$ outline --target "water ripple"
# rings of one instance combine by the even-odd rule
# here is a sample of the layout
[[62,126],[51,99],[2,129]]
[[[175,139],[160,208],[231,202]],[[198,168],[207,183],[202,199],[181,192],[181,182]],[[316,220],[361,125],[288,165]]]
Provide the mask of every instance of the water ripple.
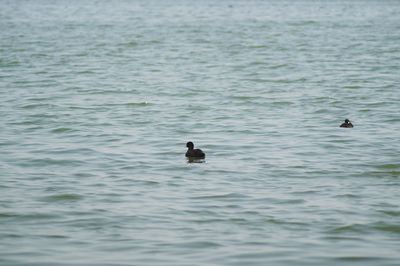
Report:
[[[61,1],[38,0],[34,1],[2,1],[0,11],[0,240],[0,265],[148,265],[397,265],[400,258],[398,250],[400,165],[398,160],[400,129],[398,114],[399,22],[400,7],[396,1],[249,1],[116,1],[94,0],[65,2]],[[202,163],[188,163],[185,157],[186,141],[192,141],[208,155]],[[345,129],[338,127],[347,118],[354,122],[355,128]]]

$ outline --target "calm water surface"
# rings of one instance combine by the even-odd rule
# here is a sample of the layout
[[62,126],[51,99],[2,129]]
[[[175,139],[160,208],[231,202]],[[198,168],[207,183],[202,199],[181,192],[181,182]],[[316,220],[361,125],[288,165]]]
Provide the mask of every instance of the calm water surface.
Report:
[[[331,1],[298,1],[180,0],[122,1],[0,0],[0,265],[68,265],[334,265],[399,265],[400,259],[400,63],[400,2],[387,0]],[[208,154],[204,163],[187,163],[185,143],[190,140]],[[355,126],[352,130],[337,127],[348,117]]]

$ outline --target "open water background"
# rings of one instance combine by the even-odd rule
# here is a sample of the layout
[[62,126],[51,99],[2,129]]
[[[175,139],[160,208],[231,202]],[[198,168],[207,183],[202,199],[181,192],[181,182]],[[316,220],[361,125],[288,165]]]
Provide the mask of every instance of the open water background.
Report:
[[[400,1],[382,0],[341,1],[181,0],[120,1],[0,0],[0,265],[67,265],[336,265],[399,265],[400,261],[400,104]],[[185,158],[185,143],[190,140],[208,154],[204,163],[188,163]],[[352,129],[338,128],[346,117],[356,126]]]

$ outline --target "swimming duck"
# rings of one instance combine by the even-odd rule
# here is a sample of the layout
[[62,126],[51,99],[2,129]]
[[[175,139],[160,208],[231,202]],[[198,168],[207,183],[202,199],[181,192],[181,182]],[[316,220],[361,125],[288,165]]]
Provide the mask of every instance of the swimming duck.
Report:
[[345,119],[344,123],[341,124],[340,127],[349,128],[353,128],[353,124],[351,123],[349,119]]
[[200,149],[194,149],[194,145],[193,142],[187,142],[186,146],[188,149],[185,155],[187,157],[202,159],[206,158],[205,157],[205,153]]

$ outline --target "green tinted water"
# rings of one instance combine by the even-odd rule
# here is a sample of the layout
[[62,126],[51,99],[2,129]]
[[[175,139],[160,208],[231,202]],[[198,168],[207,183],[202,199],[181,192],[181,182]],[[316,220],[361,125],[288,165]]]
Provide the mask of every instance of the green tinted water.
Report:
[[[400,3],[393,1],[163,1],[0,1],[0,265],[330,265],[397,265],[400,258],[400,210],[399,115]],[[186,142],[190,140],[207,153],[205,163],[189,164],[184,157]],[[356,126],[352,129],[338,128],[346,117]]]

